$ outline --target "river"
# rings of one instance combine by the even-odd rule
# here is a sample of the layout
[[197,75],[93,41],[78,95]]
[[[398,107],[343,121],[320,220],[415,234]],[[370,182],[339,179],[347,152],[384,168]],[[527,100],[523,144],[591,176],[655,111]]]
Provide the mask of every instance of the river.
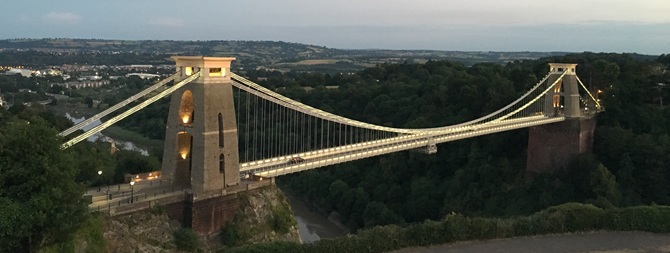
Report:
[[303,242],[304,243],[309,243],[324,239],[342,236],[346,234],[346,230],[340,227],[319,212],[310,209],[309,205],[297,197],[286,191],[283,191],[292,209],[297,222],[298,231]]
[[[101,133],[97,133],[87,138],[88,141],[94,142],[100,140],[107,142],[114,142],[117,148],[126,150],[130,150],[140,152],[143,156],[148,156],[149,154],[147,149],[139,147],[132,142],[120,140],[115,140]],[[66,113],[65,117],[75,124],[84,121],[87,117],[82,117],[78,118],[71,116],[70,113]],[[101,124],[101,120],[97,120],[82,128],[83,131],[87,131]]]

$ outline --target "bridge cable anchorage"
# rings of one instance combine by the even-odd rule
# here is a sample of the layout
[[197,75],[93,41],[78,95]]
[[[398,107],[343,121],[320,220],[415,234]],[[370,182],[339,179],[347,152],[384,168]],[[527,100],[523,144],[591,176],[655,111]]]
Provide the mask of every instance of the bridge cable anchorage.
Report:
[[140,110],[164,97],[168,95],[187,84],[196,79],[200,77],[201,72],[196,72],[187,78],[167,89],[118,115],[91,129],[88,131],[68,141],[61,145],[61,149],[66,149],[71,146],[103,130],[117,122],[123,119]]
[[580,77],[576,76],[577,81],[579,82],[581,86],[589,96],[594,102],[595,103],[597,108],[600,108],[601,106],[599,102],[586,87],[583,83],[579,78]]
[[165,85],[179,76],[181,74],[178,72],[173,74],[167,78],[162,80],[146,89],[130,97],[111,107],[71,127],[65,130],[57,135],[65,137],[69,135],[76,131],[81,129],[95,121],[101,119],[106,116],[146,95],[155,90]]

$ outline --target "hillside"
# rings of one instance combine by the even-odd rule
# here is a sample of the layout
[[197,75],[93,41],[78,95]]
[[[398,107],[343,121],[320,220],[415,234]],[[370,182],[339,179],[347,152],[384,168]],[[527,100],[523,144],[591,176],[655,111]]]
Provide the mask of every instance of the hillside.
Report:
[[517,60],[535,59],[543,57],[566,54],[563,52],[476,52],[421,50],[354,49],[336,49],[313,45],[275,41],[195,41],[149,40],[137,41],[119,40],[72,39],[60,38],[56,39],[18,39],[0,40],[0,65],[27,65],[21,61],[31,57],[18,57],[14,54],[24,54],[28,51],[34,51],[56,55],[60,58],[69,55],[117,55],[121,54],[152,55],[159,61],[152,61],[148,59],[133,64],[168,63],[167,57],[171,55],[188,55],[231,56],[237,58],[236,67],[242,69],[250,69],[263,68],[282,71],[347,72],[357,71],[380,64],[393,63],[424,63],[430,60],[449,60],[462,62],[468,65],[483,62],[504,63]]

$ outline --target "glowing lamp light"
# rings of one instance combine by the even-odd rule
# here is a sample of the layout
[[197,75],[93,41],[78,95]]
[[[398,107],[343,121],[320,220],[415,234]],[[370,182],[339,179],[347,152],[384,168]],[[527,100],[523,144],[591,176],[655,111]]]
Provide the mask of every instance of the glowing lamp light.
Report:
[[184,74],[187,76],[189,76],[193,74],[193,68],[191,67],[186,67],[184,71]]
[[182,120],[184,124],[188,123],[190,118],[188,117],[190,116],[186,115],[182,117]]
[[183,151],[179,153],[181,154],[180,155],[182,159],[186,159],[188,153],[187,151]]

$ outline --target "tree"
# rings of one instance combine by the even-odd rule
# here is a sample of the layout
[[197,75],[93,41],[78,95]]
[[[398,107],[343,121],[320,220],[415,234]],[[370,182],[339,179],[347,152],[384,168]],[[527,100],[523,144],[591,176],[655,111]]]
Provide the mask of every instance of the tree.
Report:
[[86,217],[87,209],[82,197],[84,190],[83,186],[75,182],[76,170],[71,164],[73,160],[70,154],[60,149],[61,140],[57,135],[57,131],[49,127],[45,120],[34,116],[30,121],[15,119],[10,120],[0,127],[0,207],[0,252],[32,252],[44,246],[68,240]]
[[86,98],[85,96],[85,104],[89,107],[87,108],[92,108],[93,106],[94,101],[93,100],[92,98],[87,96]]

